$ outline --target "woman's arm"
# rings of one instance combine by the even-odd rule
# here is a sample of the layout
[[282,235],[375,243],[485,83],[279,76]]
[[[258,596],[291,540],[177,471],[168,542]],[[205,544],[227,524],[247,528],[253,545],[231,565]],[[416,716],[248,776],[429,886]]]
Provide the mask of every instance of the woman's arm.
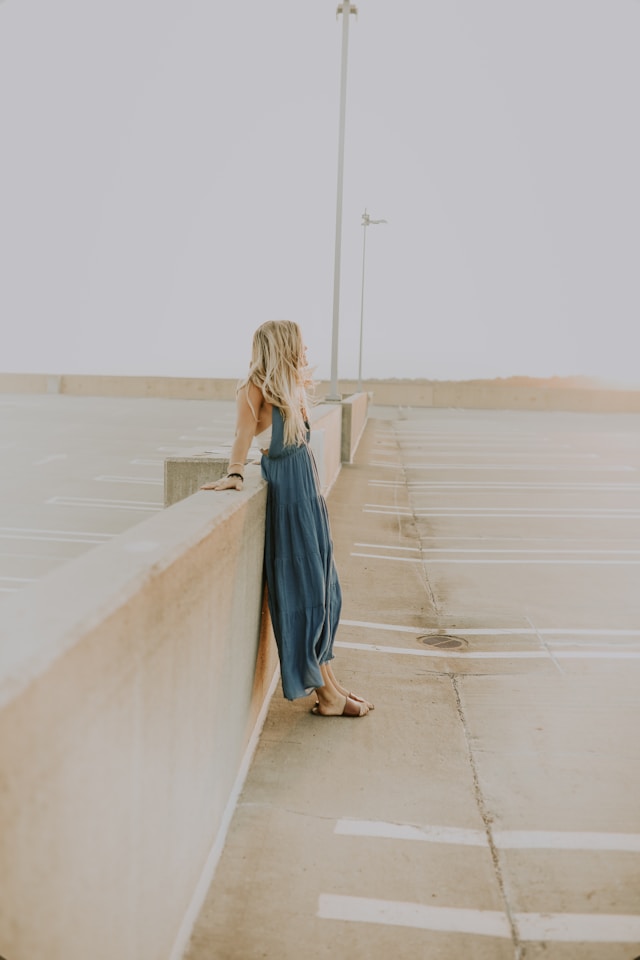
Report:
[[228,476],[201,486],[202,490],[222,490],[231,489],[242,490],[245,461],[256,431],[256,426],[264,399],[261,391],[256,385],[250,382],[239,391],[237,397],[237,415],[235,437],[230,453],[229,474],[238,474],[242,476]]

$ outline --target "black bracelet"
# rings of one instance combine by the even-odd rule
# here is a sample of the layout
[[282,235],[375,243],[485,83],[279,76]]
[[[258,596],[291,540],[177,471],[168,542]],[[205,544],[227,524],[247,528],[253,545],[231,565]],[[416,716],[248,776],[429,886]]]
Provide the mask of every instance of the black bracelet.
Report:
[[242,480],[244,480],[244,476],[242,474],[235,472],[231,473],[227,473],[227,479],[234,477],[236,477]]

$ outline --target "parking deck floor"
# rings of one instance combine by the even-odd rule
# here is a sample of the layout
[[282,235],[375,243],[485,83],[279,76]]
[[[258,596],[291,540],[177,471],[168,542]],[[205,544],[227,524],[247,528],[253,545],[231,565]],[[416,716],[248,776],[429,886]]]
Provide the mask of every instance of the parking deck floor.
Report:
[[349,688],[374,700],[376,709],[361,719],[312,716],[312,698],[289,703],[276,692],[215,876],[193,933],[188,960],[329,958],[477,960],[633,960],[640,955],[640,697],[640,417],[449,410],[405,411],[378,409],[370,420],[354,464],[344,467],[328,501],[345,600],[334,671]]

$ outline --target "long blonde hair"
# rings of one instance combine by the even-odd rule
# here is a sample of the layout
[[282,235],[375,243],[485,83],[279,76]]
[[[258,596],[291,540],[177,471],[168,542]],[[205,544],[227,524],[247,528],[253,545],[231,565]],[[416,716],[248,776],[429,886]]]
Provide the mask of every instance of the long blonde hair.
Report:
[[267,402],[277,406],[282,412],[284,423],[284,443],[299,445],[305,441],[307,428],[305,424],[312,386],[311,374],[304,356],[305,349],[301,331],[297,323],[285,320],[272,320],[264,323],[256,330],[253,338],[251,363],[248,375],[239,385],[239,389],[251,382],[258,386]]

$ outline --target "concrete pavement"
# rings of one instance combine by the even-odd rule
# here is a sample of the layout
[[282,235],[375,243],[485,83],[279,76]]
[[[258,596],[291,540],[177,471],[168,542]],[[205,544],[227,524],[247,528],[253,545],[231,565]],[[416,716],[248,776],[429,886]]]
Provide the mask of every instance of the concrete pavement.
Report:
[[222,455],[230,448],[234,427],[235,403],[219,401],[41,395],[0,395],[0,601],[66,562],[105,542],[163,509],[163,466],[165,457],[207,449]]
[[547,414],[451,410],[405,411],[374,409],[354,465],[344,468],[328,500],[345,600],[334,671],[349,688],[374,700],[377,709],[361,720],[311,716],[312,698],[290,704],[276,694],[214,878],[193,934],[187,960],[275,958],[405,958],[501,960],[633,960],[640,955],[640,822],[638,749],[640,661],[640,418],[636,415]]

